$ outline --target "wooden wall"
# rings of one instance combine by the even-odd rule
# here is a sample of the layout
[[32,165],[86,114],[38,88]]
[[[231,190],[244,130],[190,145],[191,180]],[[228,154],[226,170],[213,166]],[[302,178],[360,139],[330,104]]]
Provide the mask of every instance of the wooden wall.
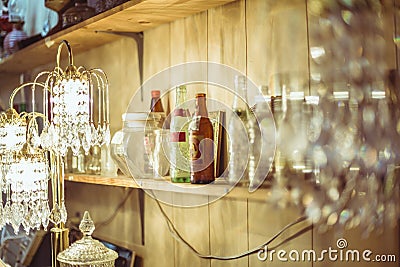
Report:
[[[229,65],[248,75],[256,85],[270,84],[273,91],[280,89],[273,85],[278,77],[288,77],[290,90],[309,90],[308,22],[307,4],[305,0],[242,0],[149,30],[144,33],[144,75],[145,79],[170,66],[185,62],[206,60]],[[282,210],[264,202],[245,199],[222,198],[208,205],[198,207],[186,208],[163,204],[164,209],[184,238],[202,254],[227,255],[236,254],[259,245],[272,236],[284,226],[298,217],[301,211],[289,208]],[[196,256],[184,245],[173,239],[154,200],[149,195],[144,195],[144,221],[141,221],[140,195],[139,190],[134,190],[125,205],[111,222],[94,232],[96,236],[136,250],[137,260],[135,266],[153,267],[158,266],[206,266],[211,267],[234,266],[343,266],[344,262],[306,262],[284,263],[277,261],[260,262],[255,255],[231,261],[222,261],[201,259]],[[108,74],[111,82],[112,130],[117,130],[121,125],[120,117],[138,87],[138,75],[133,41],[125,39],[77,56],[76,61],[88,62],[92,66],[102,67]],[[364,240],[358,230],[341,233],[331,231],[323,234],[314,229],[282,246],[285,250],[326,249],[336,246],[336,240],[340,237],[345,237],[353,249],[370,249],[376,253],[391,253],[397,255],[397,263],[368,263],[368,266],[399,266],[399,230],[386,228],[382,234],[374,234]],[[70,215],[89,209],[94,220],[99,223],[109,217],[129,190],[120,188],[67,183],[67,203]],[[189,97],[198,91],[206,91],[209,97],[227,102],[231,99],[229,94],[214,86],[190,86]],[[394,31],[393,1],[384,1],[388,14],[385,19],[388,40]],[[395,55],[396,49],[392,44],[386,52],[390,68],[397,65]],[[164,193],[164,199],[169,199],[171,203],[179,203],[184,195],[173,193]],[[285,238],[309,224],[304,223],[284,234]],[[346,266],[365,266],[361,263],[346,263]],[[173,106],[173,94],[170,99]],[[147,109],[147,102],[142,108]]]

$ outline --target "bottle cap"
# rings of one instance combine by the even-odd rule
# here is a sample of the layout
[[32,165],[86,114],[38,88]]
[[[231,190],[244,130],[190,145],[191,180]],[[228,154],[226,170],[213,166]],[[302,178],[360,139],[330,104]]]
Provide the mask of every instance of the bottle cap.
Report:
[[152,90],[151,93],[152,98],[159,98],[160,96],[160,90]]
[[202,97],[206,97],[206,94],[204,93],[197,93],[196,96],[196,98]]

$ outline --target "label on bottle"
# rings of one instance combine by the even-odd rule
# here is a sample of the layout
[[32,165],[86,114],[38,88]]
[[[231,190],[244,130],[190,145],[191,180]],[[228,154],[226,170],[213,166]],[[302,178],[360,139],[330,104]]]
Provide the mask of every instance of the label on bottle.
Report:
[[200,165],[203,162],[201,161],[200,163],[201,158],[200,143],[201,141],[204,137],[201,135],[193,135],[193,133],[190,137],[190,152],[191,160],[193,161],[197,160]]
[[186,133],[184,132],[171,132],[170,135],[170,142],[186,142]]
[[212,139],[206,138],[202,135],[190,134],[190,153],[192,164],[191,164],[194,172],[202,171],[208,167],[214,160],[214,143]]

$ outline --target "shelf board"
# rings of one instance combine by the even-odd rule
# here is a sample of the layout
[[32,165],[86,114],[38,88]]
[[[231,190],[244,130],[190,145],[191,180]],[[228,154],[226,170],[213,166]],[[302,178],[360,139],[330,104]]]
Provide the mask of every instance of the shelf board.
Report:
[[10,56],[2,60],[0,64],[0,73],[4,75],[8,73],[20,73],[38,66],[52,62],[55,64],[57,49],[58,44],[63,40],[67,40],[70,44],[74,53],[80,53],[116,40],[123,37],[119,35],[108,33],[117,32],[141,32],[159,25],[166,23],[204,11],[211,8],[235,1],[236,0],[136,0],[132,0],[123,4],[63,30],[34,43]]
[[262,201],[266,201],[269,194],[268,186],[265,186],[252,193],[248,192],[247,187],[236,186],[233,188],[222,179],[216,179],[215,184],[205,185],[197,185],[182,183],[171,183],[168,176],[163,179],[135,179],[126,176],[110,177],[106,177],[97,175],[77,174],[65,174],[65,180],[71,182],[111,186],[146,189],[158,191],[163,191],[179,193],[201,195],[219,197],[223,196],[231,198],[248,199]]

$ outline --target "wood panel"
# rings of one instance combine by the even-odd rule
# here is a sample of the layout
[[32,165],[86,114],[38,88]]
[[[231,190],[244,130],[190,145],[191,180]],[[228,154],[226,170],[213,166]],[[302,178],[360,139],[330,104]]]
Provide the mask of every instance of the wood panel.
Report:
[[[142,224],[140,220],[140,210],[138,198],[138,191],[133,189],[117,188],[111,191],[109,187],[98,185],[86,185],[69,183],[66,189],[66,202],[69,220],[77,216],[79,222],[82,217],[85,210],[88,210],[95,224],[96,228],[94,236],[125,247],[132,248],[138,245],[142,244]],[[114,213],[118,207],[127,196],[129,197],[124,203],[118,213]]]
[[217,0],[213,1],[203,0],[186,0],[178,1],[172,0],[154,1],[148,1],[132,0],[110,10],[97,15],[83,22],[61,31],[33,44],[4,60],[0,65],[0,73],[11,72],[15,72],[19,73],[34,67],[45,64],[55,59],[57,48],[57,44],[64,39],[69,40],[76,53],[80,53],[120,38],[121,37],[111,34],[105,34],[100,32],[106,31],[141,32],[162,24],[206,10],[215,6],[223,4],[234,0]]
[[[208,196],[198,196],[190,194],[179,194],[175,193],[173,196],[173,220],[177,228],[185,239],[195,248],[200,252],[208,255],[210,251],[209,244],[209,217],[207,204],[208,200]],[[170,60],[171,66],[188,62],[203,61],[207,60],[207,12],[203,12],[193,16],[172,22],[170,28]],[[169,98],[171,110],[175,105],[175,86],[187,81],[187,98],[191,112],[193,112],[195,107],[193,100],[197,92],[205,90],[203,84],[189,84],[194,81],[193,75],[197,75],[188,66],[183,66],[178,72],[174,72],[171,76],[171,89]],[[196,256],[184,245],[181,242],[175,241],[175,266],[199,266],[210,267],[210,261],[202,259]],[[200,207],[197,203],[203,203]]]
[[[173,196],[173,202],[174,206],[173,211],[173,220],[179,232],[189,243],[193,247],[200,253],[204,255],[210,255],[210,236],[209,238],[210,229],[209,212],[207,203],[208,201],[208,196],[198,196],[183,194],[179,194],[175,193]],[[175,266],[210,267],[210,260],[203,259],[196,256],[188,247],[177,241],[175,241]],[[192,205],[192,203],[206,203],[202,205]],[[186,205],[186,207],[182,207],[182,205]]]
[[[209,205],[210,213],[210,240],[211,254],[218,256],[233,256],[248,250],[248,232],[247,201],[221,199],[215,202],[214,202]],[[234,266],[240,267],[244,266],[248,266],[248,257],[244,257],[239,259],[226,261],[214,260],[211,261],[211,267]]]
[[[171,25],[171,66],[188,62],[205,61],[207,60],[207,12],[203,12],[187,18],[175,21]],[[194,82],[198,81],[199,73],[194,73],[192,67],[183,67],[179,73],[171,77],[171,85],[178,85],[185,81],[193,83],[191,84],[187,84],[187,100],[190,101],[190,110],[194,112],[194,104],[193,100],[197,92],[205,92],[206,84],[200,82],[195,84]],[[175,90],[172,90],[170,95],[171,107],[175,107]],[[206,81],[207,77],[203,75],[204,81]]]
[[297,0],[293,1],[287,0],[271,2],[270,10],[268,16],[271,22],[270,50],[273,55],[270,59],[269,65],[270,67],[270,83],[271,91],[275,94],[280,92],[284,84],[288,91],[308,91],[308,52],[306,6],[304,0]]
[[[246,75],[246,42],[245,13],[245,1],[242,0],[209,10],[208,15],[208,61],[217,63],[224,64],[241,72]],[[248,249],[247,226],[247,201],[230,200],[224,198],[210,204],[210,248],[212,254],[222,256],[238,254]],[[208,85],[208,98],[222,106],[226,105],[225,109],[231,108],[233,96],[231,92],[221,87]],[[211,260],[211,266],[248,266],[248,258],[246,257],[237,260],[225,261]],[[216,76],[223,81],[229,79],[230,89],[233,90],[233,78],[228,75],[232,73],[219,72],[215,73],[209,71],[208,76],[212,75]]]
[[[270,76],[272,72],[272,62],[274,59],[274,52],[271,48],[271,37],[273,34],[273,20],[270,15],[272,3],[271,1],[259,0],[254,0],[252,1],[246,1],[246,21],[247,43],[247,73],[249,78],[257,85],[268,85]],[[250,100],[253,96],[249,96]]]
[[[175,253],[174,240],[169,231],[165,220],[157,204],[153,198],[146,194],[145,197],[145,223],[144,221],[145,229],[145,242],[144,244],[146,249],[144,255],[141,255],[143,266],[174,266],[175,262]],[[173,214],[172,207],[161,203],[163,209],[169,218],[172,218]],[[172,203],[172,194],[164,191],[163,199],[169,199],[169,203]]]
[[[252,248],[259,246],[269,240],[284,227],[297,219],[301,215],[299,210],[292,208],[278,208],[272,204],[263,203],[263,204],[251,202],[249,201],[248,213],[249,231],[249,247]],[[262,266],[282,266],[283,264],[293,266],[313,266],[311,262],[304,261],[294,262],[283,262],[278,260],[276,254],[271,254],[272,250],[278,251],[282,249],[288,253],[292,250],[296,250],[301,253],[304,250],[312,249],[312,232],[310,231],[282,245],[277,247],[280,243],[302,229],[307,227],[311,224],[303,222],[286,231],[278,238],[268,246],[269,253],[268,258],[264,261],[258,258],[257,253],[249,257],[249,266],[253,267]],[[264,253],[260,256],[263,257]],[[288,258],[288,255],[284,256]]]
[[83,65],[87,68],[101,68],[107,75],[109,82],[110,119],[110,129],[112,134],[123,127],[121,115],[126,112],[133,96],[139,93],[138,91],[140,84],[138,64],[137,49],[136,43],[133,38],[123,37],[121,39],[91,50],[83,54],[79,54],[74,57],[74,61],[77,66]]
[[[208,61],[223,64],[235,69],[245,75],[246,73],[246,39],[245,16],[245,0],[240,0],[208,11]],[[209,72],[208,76],[212,75],[217,76],[217,80],[228,81],[230,85],[230,91],[220,86],[208,86],[208,94],[209,98],[222,104],[221,106],[226,105],[228,109],[232,104],[233,96],[232,91],[234,87],[233,77],[229,76],[230,72],[221,72],[217,73]]]

